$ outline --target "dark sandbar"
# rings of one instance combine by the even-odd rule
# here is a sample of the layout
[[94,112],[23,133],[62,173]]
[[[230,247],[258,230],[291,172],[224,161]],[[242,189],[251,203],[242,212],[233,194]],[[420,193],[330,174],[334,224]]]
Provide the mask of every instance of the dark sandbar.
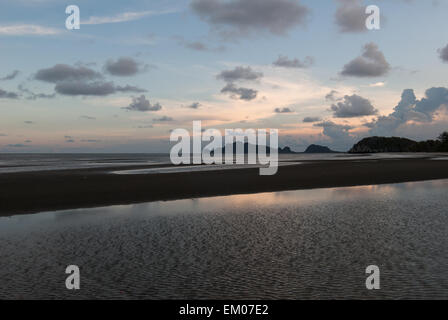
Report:
[[[37,212],[146,202],[237,194],[241,194],[304,189],[395,183],[439,179],[448,179],[448,160],[433,161],[426,159],[394,159],[396,160],[328,161],[308,161],[298,165],[280,167],[276,176],[260,176],[258,168],[201,172],[159,174],[119,175],[108,173],[119,168],[84,169],[38,172],[0,174],[0,216],[4,216]],[[138,169],[146,167],[134,167]]]

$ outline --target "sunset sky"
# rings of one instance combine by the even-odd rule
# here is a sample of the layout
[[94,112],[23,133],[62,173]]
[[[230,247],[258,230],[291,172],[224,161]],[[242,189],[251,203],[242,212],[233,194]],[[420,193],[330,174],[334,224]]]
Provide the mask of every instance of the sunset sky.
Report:
[[[448,1],[444,0],[320,0],[171,0],[119,1],[0,0],[0,152],[168,152],[170,131],[177,128],[191,129],[193,120],[202,120],[204,128],[278,128],[280,135],[280,144],[301,152],[312,142],[345,152],[361,137],[374,135],[406,137],[419,140],[434,138],[448,127],[448,33]],[[366,5],[377,5],[381,10],[381,29],[369,31],[365,28]],[[76,4],[80,9],[81,25],[79,30],[67,30],[65,7]]]

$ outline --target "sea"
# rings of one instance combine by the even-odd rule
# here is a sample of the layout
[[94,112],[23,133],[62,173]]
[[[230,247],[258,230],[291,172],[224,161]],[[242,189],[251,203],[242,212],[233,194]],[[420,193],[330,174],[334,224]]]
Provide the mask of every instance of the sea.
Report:
[[[219,170],[233,166],[231,169],[248,167],[235,164],[231,165],[195,166],[174,167],[163,171],[153,169],[164,167],[171,164],[171,162],[169,154],[68,154],[8,153],[0,154],[0,174],[9,173],[61,170],[82,169],[104,169],[120,167],[120,170],[114,170],[110,172],[116,174],[136,173],[147,174],[152,173],[196,171],[201,170],[208,171],[213,170]],[[446,154],[440,153],[403,153],[361,154],[334,153],[330,154],[312,154],[299,153],[295,154],[279,154],[279,165],[297,164],[303,161],[317,160],[322,161],[363,160],[397,159],[410,158],[429,158],[435,160],[447,160]],[[133,171],[131,167],[143,167],[149,167],[145,170]]]

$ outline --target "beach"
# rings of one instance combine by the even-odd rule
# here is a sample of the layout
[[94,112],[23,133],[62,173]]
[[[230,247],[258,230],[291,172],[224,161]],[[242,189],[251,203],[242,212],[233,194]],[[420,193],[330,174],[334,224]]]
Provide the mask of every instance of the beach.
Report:
[[[0,262],[0,299],[149,299],[153,300],[206,299],[447,299],[447,225],[448,160],[444,154],[403,154],[357,155],[337,154],[333,155],[289,155],[282,158],[276,176],[260,176],[258,167],[224,166],[172,166],[162,157],[122,155],[102,155],[38,156],[32,161],[19,162],[19,156],[0,157]],[[79,266],[81,275],[81,289],[73,291],[65,288],[66,268],[71,265]],[[381,271],[381,290],[366,290],[366,266],[377,265]]]
[[[125,299],[176,300],[229,299],[233,300],[314,299],[448,299],[448,217],[446,213],[448,180],[291,191],[168,201],[48,212],[0,218],[0,299]],[[366,290],[366,266],[377,265],[381,272],[381,290]],[[80,290],[67,290],[65,270],[71,264],[80,268]]]
[[[307,189],[371,185],[430,180],[448,178],[448,160],[442,157],[436,161],[432,158],[390,158],[362,159],[358,157],[351,160],[328,161],[322,160],[301,160],[298,164],[294,162],[286,166],[280,166],[277,174],[273,176],[260,176],[257,168],[229,170],[179,172],[158,174],[112,174],[118,170],[154,168],[154,165],[115,166],[58,170],[17,172],[0,174],[0,216],[5,216],[59,210],[160,201],[229,195]],[[162,164],[157,167],[169,167],[169,164]]]

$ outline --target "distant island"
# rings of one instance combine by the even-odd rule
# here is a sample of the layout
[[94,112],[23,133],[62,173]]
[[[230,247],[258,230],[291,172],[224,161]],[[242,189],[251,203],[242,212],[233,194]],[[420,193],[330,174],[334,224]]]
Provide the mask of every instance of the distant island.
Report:
[[349,151],[349,153],[374,153],[397,152],[448,152],[448,132],[443,132],[437,140],[428,140],[419,142],[404,138],[394,137],[370,137],[362,139],[362,140],[354,145]]
[[305,153],[337,153],[337,151],[334,151],[329,148],[325,146],[323,146],[312,144],[306,149]]
[[[290,147],[286,146],[283,148],[278,148],[278,154],[296,154],[296,152],[292,151]],[[244,154],[248,154],[249,152],[249,143],[245,142],[247,143],[244,143]],[[237,142],[234,142],[233,145],[233,153],[236,154],[237,144]],[[266,146],[266,154],[270,154],[271,150],[272,149],[268,146]],[[225,153],[226,147],[223,147],[221,150],[222,154],[224,154]],[[258,155],[258,145],[255,146],[256,152]],[[211,153],[213,154],[213,150]]]
[[[304,153],[312,154],[319,153],[339,153],[336,151],[334,151],[329,148],[325,146],[322,146],[313,144],[308,147]],[[282,148],[278,148],[278,154],[300,154],[303,152],[296,152],[292,150],[289,146],[286,146]],[[249,143],[245,142],[247,143],[244,143],[244,154],[248,154],[249,150]],[[236,153],[236,148],[237,144],[235,141],[233,144],[233,149],[235,155]],[[271,153],[270,147],[266,147],[266,153],[269,154]],[[225,152],[225,148],[224,146],[221,151],[224,155]],[[258,146],[255,146],[256,152],[257,154],[258,152]]]

